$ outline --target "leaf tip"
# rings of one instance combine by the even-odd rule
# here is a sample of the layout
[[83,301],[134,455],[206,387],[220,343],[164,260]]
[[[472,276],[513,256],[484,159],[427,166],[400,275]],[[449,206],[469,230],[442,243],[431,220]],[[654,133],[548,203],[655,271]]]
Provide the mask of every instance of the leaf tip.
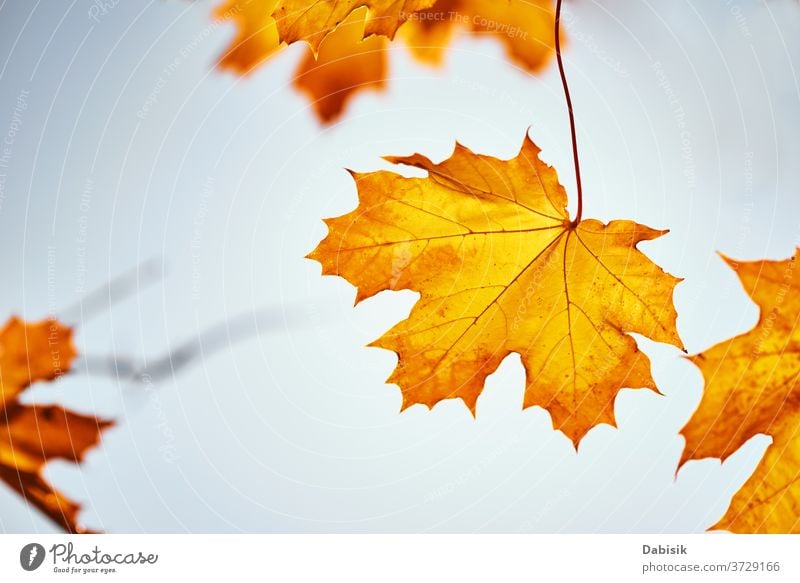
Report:
[[688,442],[685,435],[683,433],[679,433],[680,436],[684,438],[685,444],[677,465],[675,474],[676,478],[680,471],[688,461],[692,461],[692,453],[688,449]]
[[419,404],[423,405],[429,409],[431,407],[425,403],[421,403],[412,399],[408,397],[406,393],[401,390],[402,394],[402,400],[400,408],[400,414],[415,405]]
[[[386,347],[383,341],[385,336],[382,336],[366,344],[367,347],[372,348],[377,348],[386,349]],[[394,374],[393,372],[392,375],[384,382],[390,383],[390,380]]]
[[357,183],[362,175],[363,174],[353,169],[345,167],[344,169],[353,179],[356,183]]
[[717,255],[730,267],[735,271],[738,271],[741,265],[741,261],[737,261],[724,253],[720,251],[717,251]]
[[530,124],[525,132],[520,150],[520,152],[530,149],[531,151],[531,155],[538,157],[539,153],[541,152],[541,148],[534,142],[530,135],[532,128]]
[[465,405],[472,416],[473,420],[477,420],[477,399],[468,398],[464,396],[460,396],[461,399]]
[[577,454],[579,450],[580,444],[582,440],[582,436],[573,436],[567,435],[562,429],[561,431],[565,436],[570,443],[572,447],[572,451]]
[[454,146],[454,150],[452,156],[459,155],[474,155],[474,152],[470,148],[466,146],[462,143],[456,139]]
[[356,287],[356,295],[354,301],[354,307],[361,303],[363,301],[371,297],[373,292],[365,291],[360,287]]
[[428,171],[437,166],[430,159],[423,155],[416,153],[409,156],[384,156],[381,158],[392,164],[399,165],[404,165],[413,167]]
[[330,275],[326,271],[325,257],[319,245],[310,252],[303,258],[315,262],[319,264],[321,268],[321,275]]

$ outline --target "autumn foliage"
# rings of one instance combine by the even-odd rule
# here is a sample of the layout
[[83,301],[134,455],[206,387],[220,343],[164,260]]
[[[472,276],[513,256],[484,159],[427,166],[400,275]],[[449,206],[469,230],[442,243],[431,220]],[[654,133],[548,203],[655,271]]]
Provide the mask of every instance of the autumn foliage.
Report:
[[[645,255],[647,243],[668,233],[627,220],[598,221],[568,214],[568,198],[555,169],[540,159],[540,150],[527,134],[517,155],[507,160],[479,154],[457,143],[450,157],[437,163],[420,154],[386,157],[395,169],[408,166],[424,176],[408,177],[394,171],[351,173],[358,191],[358,206],[347,214],[326,220],[328,234],[308,256],[320,264],[324,275],[342,277],[355,286],[357,303],[386,290],[412,290],[420,295],[409,315],[370,345],[395,352],[398,362],[388,381],[400,387],[403,409],[419,404],[431,407],[446,399],[460,399],[473,414],[487,379],[509,354],[519,354],[526,376],[522,408],[541,406],[575,446],[598,423],[614,425],[614,400],[623,388],[658,390],[646,355],[640,351],[632,333],[683,350],[672,296],[681,279],[667,273]],[[546,0],[227,0],[216,7],[215,18],[234,22],[236,35],[218,65],[240,75],[250,74],[284,46],[303,41],[307,50],[293,78],[293,86],[307,96],[317,117],[325,123],[337,119],[358,92],[386,88],[390,77],[388,51],[394,38],[401,39],[418,62],[439,65],[456,35],[463,32],[499,43],[510,61],[528,73],[540,71],[556,50],[570,116],[577,183],[580,179],[574,116],[554,27],[562,4]],[[688,358],[701,371],[706,386],[699,407],[682,430],[686,445],[679,466],[705,457],[725,460],[755,435],[767,435],[773,440],[752,476],[736,494],[723,518],[713,527],[739,533],[800,533],[800,248],[790,260],[738,262],[725,257],[761,314],[755,328]],[[45,464],[56,458],[79,464],[113,423],[55,405],[29,405],[20,399],[33,383],[51,383],[68,373],[77,355],[70,328],[53,319],[32,324],[14,316],[0,330],[0,479],[67,532],[86,532],[77,520],[80,508],[42,477]]]
[[77,353],[73,345],[71,329],[52,319],[36,323],[27,323],[15,317],[10,319],[0,331],[0,477],[3,481],[67,532],[85,532],[76,518],[81,507],[63,495],[43,478],[42,469],[50,460],[57,459],[80,463],[87,451],[99,444],[102,431],[111,426],[111,422],[92,416],[81,415],[56,405],[25,405],[18,399],[31,384],[39,382],[53,381],[68,372]]
[[[523,406],[540,405],[551,413],[554,425],[576,443],[597,423],[614,424],[614,398],[622,387],[656,389],[647,359],[629,333],[635,333],[682,348],[671,297],[678,279],[661,271],[637,247],[665,233],[628,221],[572,221],[566,211],[567,199],[554,170],[538,160],[539,149],[527,138],[518,156],[508,161],[477,154],[458,144],[451,158],[437,164],[422,156],[392,157],[389,161],[427,171],[426,178],[407,178],[389,171],[354,174],[361,204],[351,213],[326,221],[330,233],[310,256],[322,264],[324,275],[341,275],[357,287],[357,302],[385,290],[410,289],[421,295],[409,316],[372,344],[398,353],[398,365],[388,380],[401,388],[404,408],[420,403],[430,407],[447,398],[460,398],[473,413],[486,378],[510,352],[519,354],[527,374]],[[398,35],[419,62],[439,65],[458,32],[492,38],[503,46],[510,60],[528,72],[538,72],[554,52],[554,2],[547,0],[407,0],[403,1],[273,0],[248,3],[230,0],[216,13],[236,20],[239,33],[219,64],[240,74],[252,71],[284,45],[304,40],[310,47],[292,83],[307,96],[321,122],[335,121],[357,93],[387,87],[389,42]],[[765,314],[755,330],[690,358],[702,370],[707,384],[700,408],[683,431],[688,443],[681,463],[703,457],[727,457],[754,435],[766,432],[774,441],[757,471],[740,492],[717,527],[740,532],[797,532],[800,462],[795,436],[800,406],[795,394],[800,358],[796,328],[800,305],[784,299],[798,286],[792,262],[732,264]]]
[[306,93],[313,108],[320,120],[329,121],[336,119],[344,110],[347,102],[355,93],[369,89],[382,89],[386,83],[387,55],[386,51],[387,39],[380,36],[364,37],[366,8],[354,12],[322,41],[316,55],[309,51],[299,67],[294,80],[295,87]]
[[790,260],[739,262],[726,258],[727,263],[736,271],[746,292],[760,308],[760,319],[752,330],[715,346],[690,358],[702,371],[706,384],[703,398],[697,411],[682,431],[687,441],[682,461],[709,457],[725,459],[756,434],[766,434],[772,438],[772,443],[754,473],[734,498],[727,512],[715,527],[741,533],[800,533],[800,270],[797,266],[799,250]]
[[320,262],[326,275],[341,275],[357,287],[357,302],[385,290],[411,289],[421,294],[409,317],[372,344],[395,351],[400,360],[389,381],[401,386],[404,408],[417,403],[431,406],[446,398],[461,398],[473,412],[486,379],[512,351],[520,355],[526,371],[525,407],[540,405],[551,413],[554,425],[577,443],[596,423],[614,423],[613,402],[621,387],[656,389],[647,357],[638,350],[631,332],[683,348],[675,327],[676,313],[671,300],[678,279],[665,273],[636,247],[665,233],[628,221],[614,221],[606,225],[592,219],[573,223],[566,212],[567,198],[554,169],[539,160],[539,148],[527,137],[518,156],[507,161],[476,154],[459,144],[451,157],[437,165],[421,155],[387,158],[392,162],[426,170],[426,178],[409,178],[387,171],[353,175],[359,190],[360,206],[347,215],[326,221],[330,234],[310,256]]
[[511,61],[529,72],[538,72],[554,52],[554,6],[552,0],[510,0],[506,1],[486,0],[439,0],[431,8],[421,11],[399,30],[412,53],[422,62],[441,64],[447,47],[458,32],[463,31],[479,37],[492,38],[502,45]]
[[385,88],[389,79],[388,47],[396,34],[403,39],[411,52],[421,63],[441,65],[447,47],[459,31],[493,39],[502,44],[511,60],[528,72],[537,72],[547,63],[553,53],[554,37],[554,14],[551,0],[438,0],[373,1],[299,0],[228,0],[215,10],[215,18],[234,21],[238,33],[220,59],[220,66],[239,74],[248,74],[260,66],[283,46],[300,41],[307,43],[310,49],[294,75],[293,85],[307,96],[320,121],[327,123],[336,120],[345,109],[348,101],[360,92]]

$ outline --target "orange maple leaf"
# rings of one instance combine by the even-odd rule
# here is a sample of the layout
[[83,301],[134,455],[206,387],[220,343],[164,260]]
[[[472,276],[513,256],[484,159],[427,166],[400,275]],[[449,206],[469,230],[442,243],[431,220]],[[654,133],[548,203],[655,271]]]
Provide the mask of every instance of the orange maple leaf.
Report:
[[326,220],[330,233],[309,256],[321,263],[324,275],[341,275],[357,287],[357,303],[384,290],[411,289],[421,294],[409,317],[371,345],[396,351],[400,361],[388,381],[400,385],[404,408],[419,402],[429,407],[446,398],[460,397],[473,412],[487,376],[512,352],[520,354],[527,376],[523,407],[539,405],[550,411],[555,426],[576,443],[597,423],[614,423],[613,401],[621,387],[656,389],[647,360],[629,333],[633,332],[682,348],[671,295],[679,279],[665,273],[637,249],[638,242],[654,239],[665,233],[628,221],[614,221],[606,225],[592,219],[573,224],[566,211],[567,198],[554,169],[539,160],[539,149],[527,136],[517,157],[507,160],[478,155],[458,144],[452,157],[437,165],[421,155],[386,159],[427,171],[426,178],[408,178],[384,171],[353,175],[358,185],[360,206],[344,216]]
[[311,50],[300,66],[295,76],[294,83],[295,87],[308,94],[317,115],[321,121],[328,123],[340,116],[348,100],[358,92],[369,88],[378,89],[384,88],[387,64],[386,51],[388,39],[376,35],[363,39],[366,20],[366,8],[355,11],[330,34],[322,42],[316,57]]
[[736,271],[746,292],[760,308],[760,319],[753,329],[689,358],[702,371],[705,381],[705,390],[699,407],[682,431],[687,443],[681,461],[711,457],[725,459],[756,434],[769,434],[773,441],[754,473],[734,498],[724,517],[713,527],[740,533],[800,533],[800,271],[797,267],[799,251],[787,261],[737,262],[726,258],[727,263]]
[[225,0],[213,13],[214,18],[221,20],[232,20],[237,26],[237,34],[228,48],[220,58],[219,63],[220,67],[242,75],[250,73],[280,48],[281,44],[279,40],[275,22],[271,15],[276,5],[278,0]]
[[433,5],[436,0],[279,0],[272,14],[276,22],[280,40],[288,44],[301,40],[307,42],[315,52],[319,49],[323,39],[329,34],[354,11],[365,6],[368,10],[362,38],[377,34],[392,39],[400,25],[414,14]]
[[410,17],[408,23],[401,28],[401,34],[414,55],[422,61],[437,64],[441,62],[446,48],[456,30],[461,29],[477,34],[485,34],[498,39],[504,46],[510,58],[531,72],[538,72],[553,54],[555,39],[554,35],[555,15],[552,0],[510,0],[499,2],[495,0],[439,0],[435,5]]
[[403,36],[416,58],[431,65],[440,63],[449,40],[456,29],[493,36],[503,43],[511,59],[532,72],[540,70],[553,53],[555,16],[551,0],[511,0],[504,2],[489,0],[440,0],[434,4],[435,0],[376,1],[296,0],[226,0],[214,13],[215,18],[235,21],[238,33],[219,61],[219,66],[241,75],[250,73],[284,45],[305,39],[311,48],[294,75],[294,85],[309,96],[320,121],[327,124],[339,116],[350,99],[363,89],[384,87],[388,77],[387,46],[402,24]]
[[68,371],[77,353],[72,343],[72,330],[52,319],[36,323],[27,323],[13,316],[0,331],[0,478],[16,491],[29,503],[35,506],[66,531],[71,533],[86,532],[78,525],[77,518],[80,506],[57,491],[42,477],[41,472],[46,463],[54,458],[80,463],[87,451],[99,443],[101,432],[113,424],[107,421],[74,413],[59,406],[24,405],[17,398],[31,383],[55,380]]

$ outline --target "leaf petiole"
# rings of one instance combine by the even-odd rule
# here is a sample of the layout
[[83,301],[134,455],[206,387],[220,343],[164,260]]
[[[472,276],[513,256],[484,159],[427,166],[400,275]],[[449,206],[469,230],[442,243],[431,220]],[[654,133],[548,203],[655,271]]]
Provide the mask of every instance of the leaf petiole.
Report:
[[575,173],[576,178],[577,196],[577,210],[575,219],[571,222],[571,227],[575,227],[582,220],[583,200],[582,185],[578,150],[577,145],[576,128],[571,97],[565,73],[562,59],[560,37],[560,27],[562,0],[557,0],[555,23],[555,48],[558,66],[566,101],[569,116]]

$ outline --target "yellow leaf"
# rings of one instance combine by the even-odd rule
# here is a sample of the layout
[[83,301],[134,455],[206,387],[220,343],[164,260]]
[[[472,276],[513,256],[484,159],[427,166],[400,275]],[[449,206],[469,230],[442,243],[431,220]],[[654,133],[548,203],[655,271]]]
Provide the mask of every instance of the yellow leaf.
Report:
[[737,273],[747,293],[760,308],[760,319],[752,330],[715,346],[691,359],[701,370],[705,380],[705,390],[700,405],[682,432],[687,442],[681,462],[710,457],[726,458],[757,433],[770,435],[773,441],[751,478],[735,496],[726,514],[714,527],[740,533],[800,533],[800,390],[800,273],[797,254],[787,261],[738,262],[725,258]]
[[416,58],[435,64],[441,62],[444,49],[456,28],[497,38],[503,43],[510,58],[531,72],[539,71],[553,53],[554,35],[554,12],[549,0],[510,0],[503,2],[488,0],[441,0],[432,7],[435,0],[380,1],[364,2],[325,0],[226,0],[215,11],[215,18],[235,21],[238,33],[219,61],[220,67],[243,75],[251,72],[285,44],[305,39],[312,48],[295,73],[294,85],[310,97],[316,114],[323,123],[329,123],[340,115],[351,98],[361,90],[383,88],[387,83],[388,65],[385,51],[398,28],[403,24],[404,37]]
[[227,69],[239,74],[247,74],[259,65],[280,48],[280,43],[276,26],[271,14],[277,4],[278,0],[228,0],[215,9],[214,17],[219,20],[232,20],[237,26],[236,36],[221,57],[219,63],[220,67]]
[[439,0],[433,6],[414,15],[400,30],[400,36],[406,43],[413,56],[420,61],[435,65],[441,64],[444,58],[445,52],[454,35],[456,25],[453,21],[454,16],[458,16],[463,4],[463,0]]
[[614,424],[613,399],[622,387],[655,389],[647,357],[639,351],[630,332],[682,347],[676,329],[672,293],[679,280],[665,273],[637,249],[636,244],[665,234],[629,221],[614,221],[606,225],[591,219],[573,225],[566,210],[567,198],[554,169],[539,161],[539,148],[526,138],[519,155],[507,161],[477,154],[458,144],[452,157],[437,165],[421,155],[387,160],[428,171],[426,178],[408,178],[386,171],[355,175],[361,205],[351,213],[326,221],[330,233],[309,257],[320,262],[326,275],[341,275],[357,287],[357,302],[386,290],[411,289],[421,294],[409,317],[372,344],[395,351],[400,359],[389,381],[400,385],[404,408],[419,402],[430,407],[443,399],[460,397],[473,412],[486,379],[511,352],[520,354],[527,376],[523,407],[539,405],[550,411],[555,426],[577,443],[591,427],[601,422]]
[[532,73],[539,71],[554,53],[554,31],[555,23],[554,2],[548,0],[439,0],[434,6],[411,16],[408,23],[401,29],[403,36],[414,55],[420,60],[436,64],[441,62],[444,52],[455,30],[462,29],[475,33],[495,37],[502,43],[511,59]]
[[366,14],[366,8],[354,12],[328,36],[322,41],[317,57],[310,51],[300,66],[294,81],[295,86],[309,96],[316,113],[322,122],[329,123],[340,115],[351,98],[359,92],[368,89],[379,89],[384,87],[387,63],[386,52],[388,41],[385,37],[373,36],[363,40]]
[[80,506],[65,497],[44,480],[40,472],[48,461],[59,458],[79,464],[87,451],[99,444],[101,432],[111,426],[111,422],[88,416],[80,415],[58,406],[22,405],[17,398],[25,388],[37,381],[51,381],[68,372],[77,353],[72,343],[72,330],[53,319],[29,324],[14,316],[0,331],[0,381],[2,388],[2,400],[0,404],[0,478],[21,495],[24,499],[38,508],[68,532],[85,532],[76,521]]
[[362,38],[375,34],[382,35],[392,40],[399,26],[414,13],[430,7],[436,0],[280,0],[272,15],[276,22],[280,40],[289,44],[301,40],[308,42],[315,52],[319,49],[321,42],[333,29],[347,18],[352,12],[361,7],[368,7],[368,13]]

